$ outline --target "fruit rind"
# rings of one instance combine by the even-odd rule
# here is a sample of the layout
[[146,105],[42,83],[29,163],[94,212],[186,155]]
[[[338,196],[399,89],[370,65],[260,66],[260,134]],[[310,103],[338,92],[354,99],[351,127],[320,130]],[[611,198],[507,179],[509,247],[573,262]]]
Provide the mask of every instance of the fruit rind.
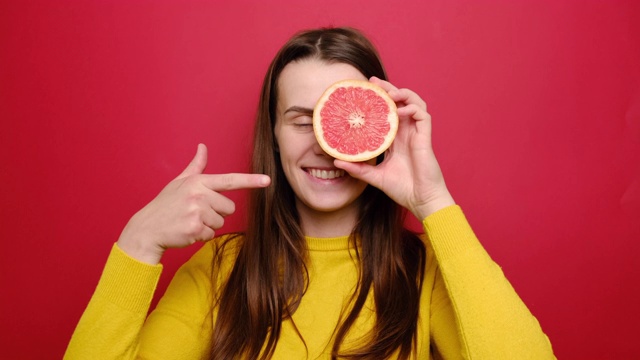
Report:
[[[393,141],[397,132],[398,126],[397,108],[395,103],[384,89],[377,85],[365,80],[343,80],[333,84],[327,88],[316,104],[313,115],[313,126],[314,132],[320,146],[327,154],[337,159],[352,162],[360,162],[369,160],[376,157],[387,150]],[[347,154],[339,151],[335,148],[330,146],[325,139],[321,112],[330,96],[337,90],[341,88],[352,88],[350,87],[360,88],[374,91],[377,96],[385,102],[388,107],[387,122],[389,126],[389,131],[385,134],[383,143],[373,151],[363,151],[356,154]]]

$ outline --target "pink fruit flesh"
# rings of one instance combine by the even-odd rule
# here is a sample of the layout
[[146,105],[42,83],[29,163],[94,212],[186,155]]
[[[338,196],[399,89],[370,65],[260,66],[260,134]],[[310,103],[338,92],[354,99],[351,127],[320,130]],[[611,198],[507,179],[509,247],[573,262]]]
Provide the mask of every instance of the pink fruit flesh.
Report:
[[324,138],[327,144],[341,153],[353,155],[368,151],[373,151],[377,149],[383,144],[390,129],[388,121],[389,107],[385,101],[372,90],[355,87],[337,88],[325,103],[321,111],[321,122]]

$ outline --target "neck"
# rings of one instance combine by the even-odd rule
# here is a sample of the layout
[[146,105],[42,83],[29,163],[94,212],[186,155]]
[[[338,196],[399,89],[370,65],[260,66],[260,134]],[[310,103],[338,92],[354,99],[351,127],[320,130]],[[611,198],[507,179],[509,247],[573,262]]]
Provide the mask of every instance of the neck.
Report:
[[355,201],[347,207],[334,211],[321,211],[315,210],[296,200],[296,205],[300,218],[302,230],[305,236],[323,238],[344,236],[351,234],[355,226],[357,219],[359,202]]

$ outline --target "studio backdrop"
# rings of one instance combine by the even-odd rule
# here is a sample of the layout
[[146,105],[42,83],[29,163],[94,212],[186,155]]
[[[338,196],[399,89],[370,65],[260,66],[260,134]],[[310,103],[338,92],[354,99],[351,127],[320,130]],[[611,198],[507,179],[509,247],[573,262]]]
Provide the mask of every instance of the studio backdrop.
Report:
[[[640,315],[640,63],[640,1],[504,1],[500,0],[416,1],[158,1],[74,1],[10,0],[0,3],[0,322],[0,357],[7,359],[59,359],[96,285],[110,249],[130,217],[184,169],[201,141],[209,147],[208,173],[246,172],[260,85],[271,58],[283,42],[298,30],[322,26],[351,26],[363,30],[378,46],[392,83],[418,92],[426,101],[433,120],[433,144],[451,193],[466,213],[479,238],[542,325],[560,359],[637,359]],[[199,246],[167,252],[157,297],[161,296],[174,272]],[[246,193],[238,190],[227,195],[238,202],[238,213],[227,218],[222,232],[243,230]]]

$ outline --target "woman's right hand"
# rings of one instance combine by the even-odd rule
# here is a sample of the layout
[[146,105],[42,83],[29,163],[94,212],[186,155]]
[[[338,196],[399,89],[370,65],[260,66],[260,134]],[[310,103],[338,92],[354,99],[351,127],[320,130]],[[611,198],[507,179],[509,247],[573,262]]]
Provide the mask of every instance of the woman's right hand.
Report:
[[201,143],[194,158],[184,171],[161,191],[158,196],[133,216],[125,227],[117,243],[120,248],[135,259],[151,264],[158,264],[166,248],[186,247],[197,241],[207,241],[213,238],[217,230],[223,226],[224,218],[236,211],[234,202],[220,193],[221,191],[267,187],[270,183],[270,177],[262,174],[242,174],[236,173],[212,175],[203,173],[207,163],[207,147]]

